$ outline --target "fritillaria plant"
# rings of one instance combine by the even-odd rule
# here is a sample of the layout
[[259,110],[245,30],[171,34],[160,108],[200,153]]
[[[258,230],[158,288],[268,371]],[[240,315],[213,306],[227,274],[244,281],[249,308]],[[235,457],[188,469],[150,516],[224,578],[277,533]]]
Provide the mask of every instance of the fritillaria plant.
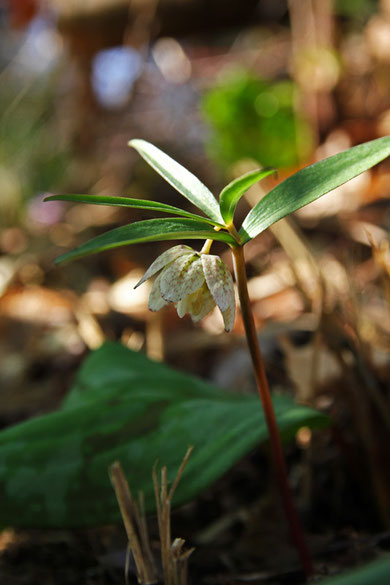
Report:
[[226,332],[232,329],[235,311],[235,301],[232,277],[227,267],[218,256],[209,253],[213,240],[222,241],[230,247],[233,255],[234,273],[240,301],[242,316],[258,389],[268,427],[273,464],[278,481],[286,517],[305,572],[308,577],[312,574],[312,567],[304,536],[288,484],[286,466],[276,419],[261,354],[248,292],[243,246],[277,221],[315,200],[383,160],[390,155],[390,137],[384,137],[352,148],[303,169],[279,184],[251,209],[238,230],[233,221],[236,204],[251,186],[274,171],[267,169],[255,170],[231,182],[220,193],[219,200],[191,173],[160,150],[146,141],[137,139],[129,143],[157,172],[205,215],[200,215],[159,202],[123,197],[88,195],[52,195],[46,200],[62,200],[87,203],[138,208],[167,214],[174,216],[140,221],[114,229],[99,236],[60,257],[58,262],[80,258],[86,255],[121,246],[143,242],[171,240],[205,240],[203,247],[198,251],[182,244],[170,248],[155,260],[137,286],[156,275],[149,299],[149,309],[158,310],[170,303],[175,303],[179,318],[188,312],[195,322],[200,320],[217,305],[222,313]]

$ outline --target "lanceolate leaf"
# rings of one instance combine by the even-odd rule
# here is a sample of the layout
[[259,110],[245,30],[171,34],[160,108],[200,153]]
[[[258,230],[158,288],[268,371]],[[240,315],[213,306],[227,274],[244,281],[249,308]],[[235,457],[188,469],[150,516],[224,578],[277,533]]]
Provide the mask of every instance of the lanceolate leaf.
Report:
[[[134,494],[143,489],[148,511],[154,510],[152,468],[156,461],[167,466],[170,480],[174,478],[188,445],[194,445],[194,450],[174,498],[174,505],[189,501],[227,471],[234,463],[260,443],[268,440],[267,426],[257,396],[244,396],[221,390],[192,376],[177,372],[119,344],[107,343],[87,358],[62,409],[4,430],[0,434],[0,491],[1,495],[0,524],[29,527],[76,527],[120,522],[119,508],[107,474],[108,467],[117,459],[121,462]],[[329,424],[328,418],[313,410],[295,404],[289,396],[274,396],[274,403],[280,432],[284,440],[291,438],[301,426],[323,427]]]
[[186,218],[161,218],[141,221],[119,227],[98,236],[75,249],[63,255],[56,259],[57,263],[76,259],[81,257],[121,246],[144,242],[189,239],[208,239],[219,240],[231,245],[235,245],[235,241],[227,232],[216,231],[206,224],[202,222]]
[[54,201],[58,200],[83,203],[100,205],[104,205],[125,207],[143,209],[173,214],[198,220],[216,226],[214,225],[224,226],[208,218],[188,212],[179,208],[169,205],[153,201],[136,199],[128,197],[109,196],[105,196],[82,194],[59,194],[47,197],[44,201]]
[[155,146],[143,140],[137,139],[129,141],[129,145],[136,149],[143,158],[169,183],[178,191],[216,222],[222,223],[222,220],[218,204],[214,196],[209,190],[201,181],[185,168]]
[[315,200],[383,160],[390,155],[390,137],[386,137],[356,146],[346,151],[323,160],[305,168],[290,177],[269,192],[249,213],[244,221],[239,233],[244,243],[255,237],[275,222]]
[[246,174],[234,180],[223,189],[220,194],[220,206],[221,214],[226,224],[231,224],[236,206],[239,200],[252,185],[274,172],[274,169],[257,169]]

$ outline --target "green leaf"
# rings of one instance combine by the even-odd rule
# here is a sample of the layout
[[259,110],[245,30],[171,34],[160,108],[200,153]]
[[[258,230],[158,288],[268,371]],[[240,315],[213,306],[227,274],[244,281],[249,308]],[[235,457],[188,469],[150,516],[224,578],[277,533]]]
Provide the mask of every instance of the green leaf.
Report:
[[339,575],[319,581],[317,585],[388,585],[390,574],[390,556],[387,555],[377,560],[359,568],[341,575]]
[[309,166],[291,176],[269,192],[249,213],[244,221],[239,233],[244,243],[255,237],[275,222],[315,200],[383,160],[390,155],[390,137],[385,137],[359,145]]
[[104,233],[96,237],[75,249],[62,255],[56,259],[56,263],[73,260],[81,257],[117,247],[144,242],[189,239],[210,239],[222,241],[230,245],[234,245],[235,241],[227,232],[216,231],[203,222],[193,220],[186,218],[161,218],[141,221],[119,227]]
[[[118,507],[107,473],[108,466],[117,459],[121,462],[134,493],[144,490],[148,511],[154,510],[152,468],[156,460],[162,465],[167,465],[170,480],[174,478],[188,445],[194,445],[194,450],[175,496],[174,505],[189,501],[215,481],[245,454],[267,439],[266,425],[258,398],[231,394],[185,374],[176,372],[118,344],[108,343],[89,355],[78,375],[75,384],[61,411],[39,417],[7,429],[0,433],[0,492],[3,500],[0,509],[0,524],[27,527],[78,527],[120,522]],[[316,411],[297,405],[287,396],[274,396],[274,402],[279,427],[284,440],[293,436],[301,426],[327,426],[328,419]]]
[[223,224],[218,224],[214,221],[199,215],[191,213],[173,206],[149,200],[143,200],[127,197],[105,196],[81,194],[57,194],[45,198],[44,201],[55,201],[57,200],[83,203],[99,205],[105,205],[144,209],[172,214],[190,218],[205,222],[214,226],[218,225],[223,228]]
[[155,170],[169,183],[184,196],[216,222],[221,223],[222,220],[218,204],[214,196],[209,190],[201,181],[185,168],[155,146],[143,140],[137,139],[129,141],[129,145],[136,149],[138,152],[148,163]]
[[261,180],[275,171],[274,169],[256,169],[258,170],[251,171],[229,183],[221,192],[219,197],[221,214],[226,224],[231,224],[236,206],[239,200],[253,184]]

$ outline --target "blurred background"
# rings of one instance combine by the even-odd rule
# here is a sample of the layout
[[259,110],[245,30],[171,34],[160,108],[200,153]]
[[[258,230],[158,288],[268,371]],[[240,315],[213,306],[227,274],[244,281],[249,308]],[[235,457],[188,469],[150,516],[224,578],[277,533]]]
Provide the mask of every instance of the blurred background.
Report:
[[[84,356],[107,340],[119,340],[127,346],[227,387],[251,393],[254,386],[240,318],[228,337],[216,311],[195,327],[188,318],[179,320],[173,307],[155,315],[147,311],[148,285],[132,290],[145,268],[170,244],[164,243],[121,248],[59,267],[52,262],[59,254],[110,228],[151,216],[143,211],[42,201],[47,194],[64,192],[133,196],[191,208],[189,203],[166,184],[126,143],[135,136],[153,142],[192,171],[217,195],[223,186],[239,174],[260,166],[274,166],[279,173],[251,189],[236,211],[237,224],[266,191],[301,167],[365,141],[390,134],[390,0],[376,0],[106,0],[3,0],[0,4],[0,423],[2,428],[59,407]],[[333,430],[317,434],[302,428],[288,453],[292,481],[308,529],[319,543],[328,536],[341,564],[357,553],[370,558],[390,544],[389,436],[390,340],[390,260],[388,231],[390,224],[390,163],[386,161],[270,229],[246,247],[251,298],[272,387],[333,416]],[[226,519],[222,544],[233,543],[233,527],[239,524],[242,538],[237,554],[248,569],[256,540],[256,522],[227,516],[227,510],[242,505],[236,476],[221,483],[197,505],[208,508],[218,495],[218,512],[204,512],[204,526],[219,516]],[[22,559],[31,575],[35,569],[30,534],[8,531],[0,534],[0,571],[19,584],[17,569]],[[76,550],[92,565],[102,552],[100,535],[64,537],[68,545],[47,555],[59,566]],[[236,472],[256,483],[259,461],[253,456]],[[87,579],[87,583],[122,582],[106,580],[106,567]],[[215,249],[231,267],[230,253],[216,243]],[[272,524],[272,514],[264,513],[261,522]],[[56,538],[40,534],[48,547]],[[274,543],[263,543],[265,558]],[[247,497],[257,502],[254,487]],[[193,533],[205,529],[194,523]]]

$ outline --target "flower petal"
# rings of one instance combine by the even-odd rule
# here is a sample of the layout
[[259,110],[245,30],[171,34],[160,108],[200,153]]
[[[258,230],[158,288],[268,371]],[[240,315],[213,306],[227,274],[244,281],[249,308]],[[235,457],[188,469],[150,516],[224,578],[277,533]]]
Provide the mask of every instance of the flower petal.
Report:
[[150,293],[149,298],[148,306],[151,311],[157,311],[169,303],[161,296],[160,283],[161,278],[161,274],[157,276],[154,282]]
[[180,318],[183,318],[185,314],[189,312],[188,303],[188,299],[189,299],[191,295],[190,295],[178,301],[178,302],[176,306],[177,313]]
[[202,254],[201,257],[204,275],[209,289],[216,303],[222,312],[226,311],[230,307],[235,305],[235,299],[233,281],[229,270],[219,256],[207,254]]
[[167,250],[160,255],[156,259],[150,266],[145,273],[141,279],[135,286],[134,288],[136,288],[163,268],[168,264],[173,261],[180,256],[184,255],[193,254],[194,250],[188,246],[182,245],[177,245]]
[[165,300],[172,302],[177,302],[201,287],[204,282],[204,275],[201,261],[197,253],[190,256],[186,255],[178,258],[163,270],[161,274],[161,281],[160,286],[161,294]]
[[235,316],[235,304],[231,305],[231,307],[230,305],[226,311],[221,311],[223,317],[225,330],[226,332],[230,332],[232,330],[234,322]]
[[215,308],[215,302],[212,296],[205,285],[205,291],[200,303],[196,303],[191,305],[190,314],[193,322],[197,322],[202,319]]
[[190,313],[192,319],[195,323],[200,320],[205,316],[215,307],[215,303],[207,287],[205,282],[198,290],[182,299],[177,304],[177,311],[180,318],[182,318],[186,313]]

